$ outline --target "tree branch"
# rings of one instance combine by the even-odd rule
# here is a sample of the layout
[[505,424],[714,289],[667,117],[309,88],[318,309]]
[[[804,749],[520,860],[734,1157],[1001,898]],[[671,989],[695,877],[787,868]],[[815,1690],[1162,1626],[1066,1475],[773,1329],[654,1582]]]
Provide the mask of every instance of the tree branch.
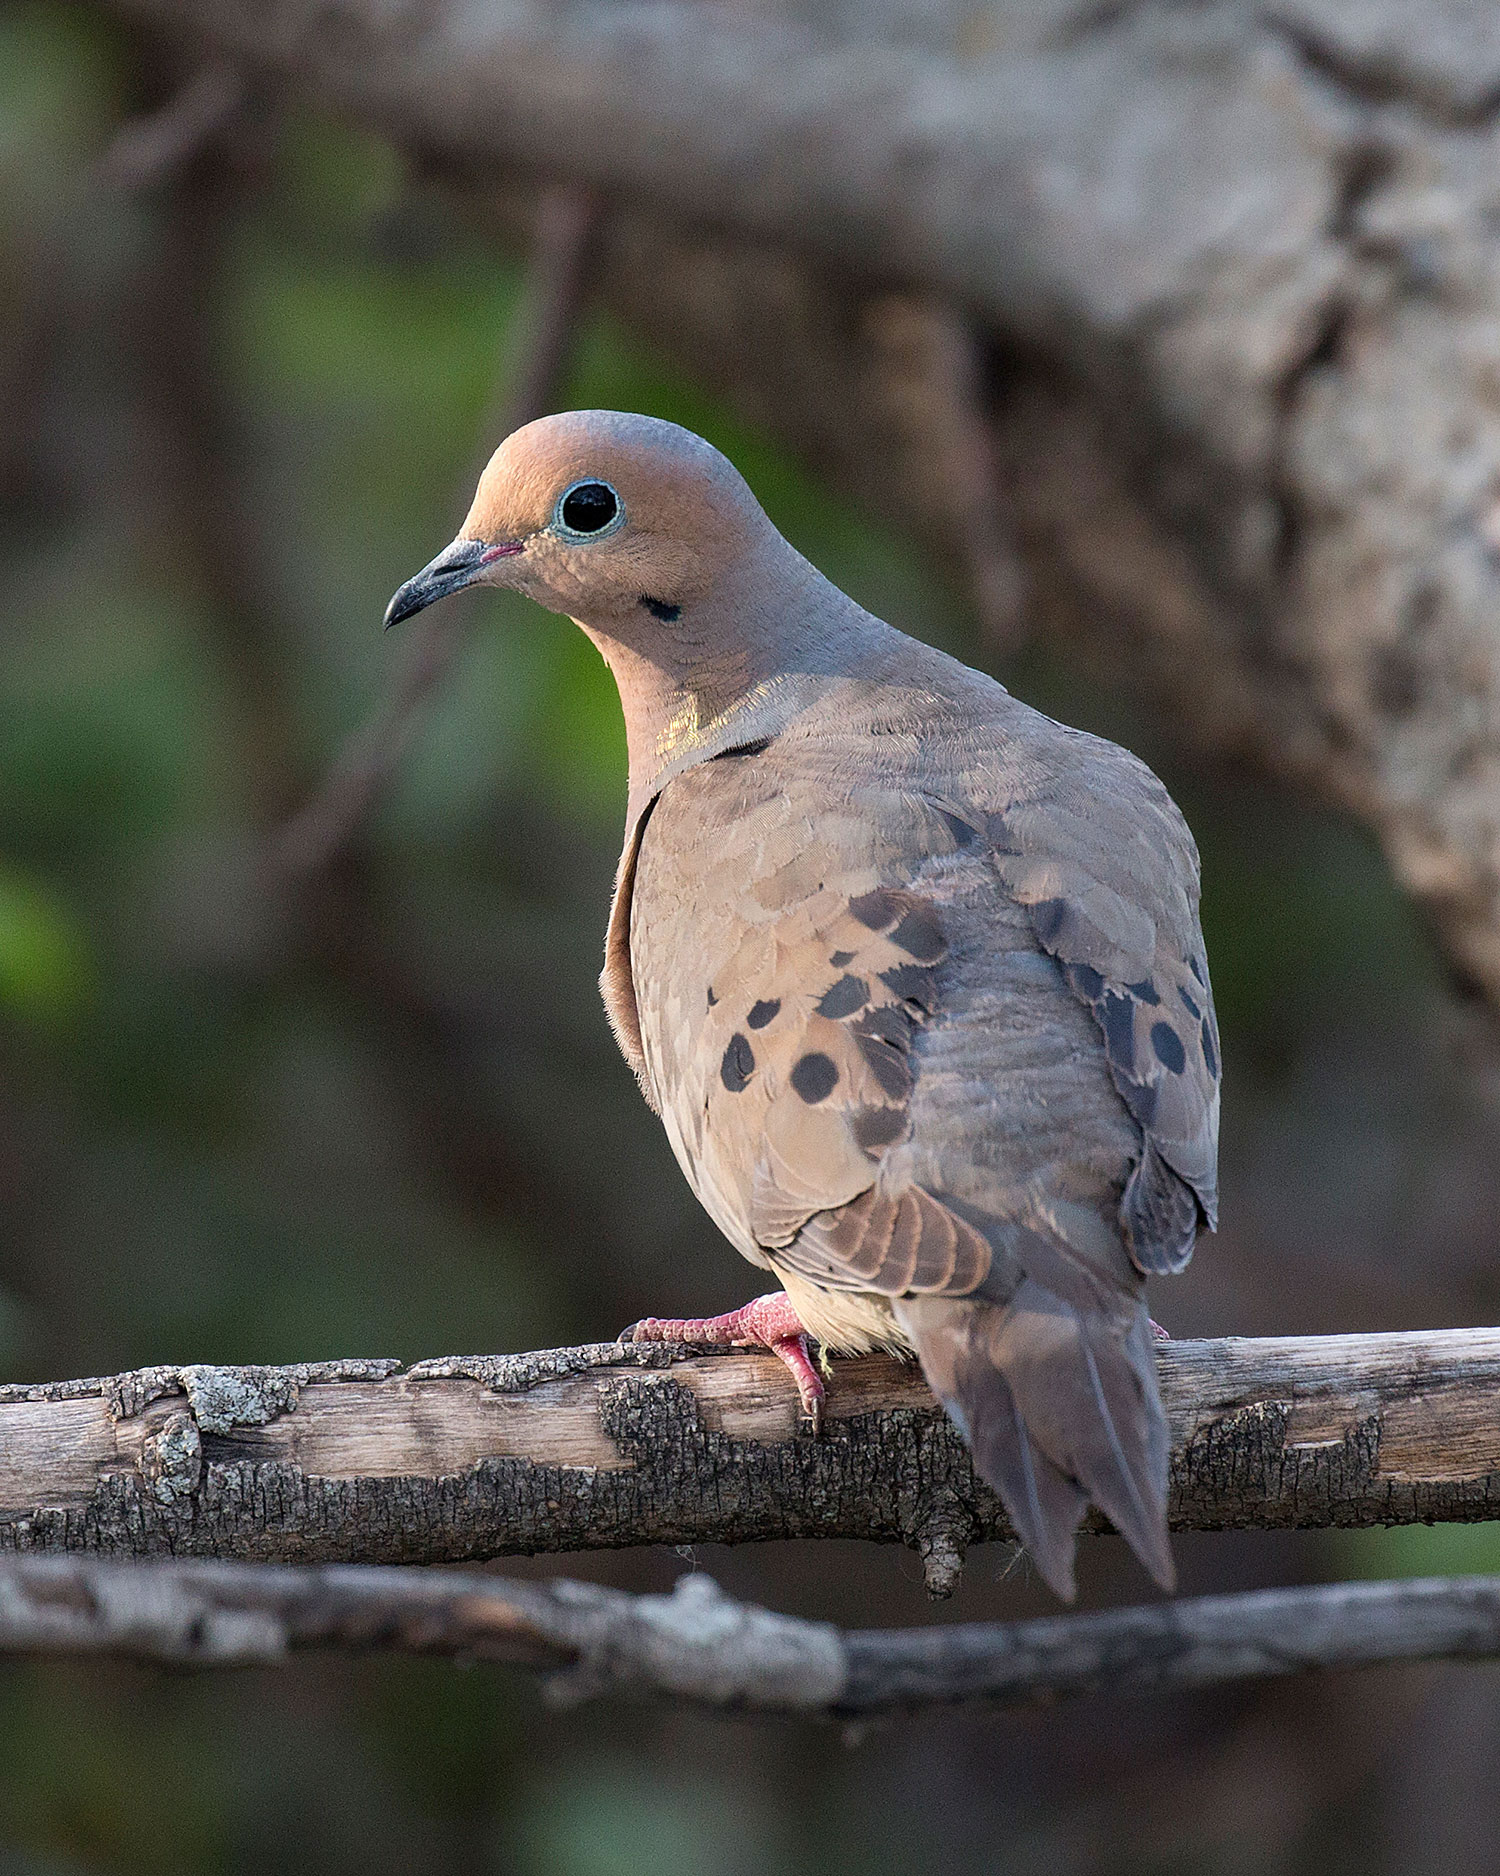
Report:
[[957,1702],[1009,1707],[1096,1692],[1132,1692],[1432,1658],[1493,1659],[1500,1655],[1500,1581],[1485,1577],[1305,1587],[1199,1598],[1071,1616],[902,1630],[850,1631],[736,1602],[702,1574],[683,1575],[670,1595],[638,1595],[567,1579],[535,1584],[486,1575],[404,1571],[370,1566],[284,1566],[180,1562],[148,1564],[35,1558],[0,1562],[0,1653],[113,1655],[200,1667],[276,1665],[308,1650],[381,1651],[514,1665],[544,1674],[550,1695],[568,1703],[594,1697],[669,1697],[721,1709],[852,1718]]
[[[609,1344],[515,1356],[306,1364],[284,1368],[160,1367],[106,1379],[0,1388],[0,1549],[327,1562],[448,1563],[543,1551],[780,1538],[854,1537],[907,1544],[924,1555],[934,1590],[947,1590],[966,1546],[1012,1536],[1002,1511],[914,1368],[878,1356],[835,1363],[824,1438],[799,1435],[795,1398],[782,1366],[769,1356]],[[1172,1436],[1172,1522],[1176,1530],[1376,1525],[1500,1516],[1500,1330],[1468,1329],[1414,1334],[1168,1343],[1157,1352]]]

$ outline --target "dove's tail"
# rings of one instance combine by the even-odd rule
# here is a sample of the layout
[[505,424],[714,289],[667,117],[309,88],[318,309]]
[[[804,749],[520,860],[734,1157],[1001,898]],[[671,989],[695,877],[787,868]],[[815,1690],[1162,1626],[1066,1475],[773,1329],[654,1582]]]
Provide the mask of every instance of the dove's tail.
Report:
[[1152,1334],[1143,1302],[1133,1314],[1107,1314],[1076,1307],[1028,1276],[1006,1304],[980,1298],[908,1297],[896,1303],[897,1314],[916,1347],[929,1384],[965,1435],[980,1475],[998,1492],[1021,1540],[1047,1583],[1064,1601],[1074,1598],[1074,1535],[1088,1502],[1096,1503],[1129,1543],[1158,1586],[1170,1590],[1176,1581],[1165,1518],[1169,1438],[1157,1386]]

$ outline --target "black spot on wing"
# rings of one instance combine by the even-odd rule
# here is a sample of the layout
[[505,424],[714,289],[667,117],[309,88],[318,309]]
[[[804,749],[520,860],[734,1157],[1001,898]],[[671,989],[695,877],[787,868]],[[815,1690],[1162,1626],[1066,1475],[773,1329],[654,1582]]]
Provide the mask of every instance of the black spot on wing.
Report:
[[895,923],[902,910],[902,901],[899,895],[890,889],[878,888],[849,901],[849,912],[861,923],[873,931],[883,932]]
[[1152,981],[1148,978],[1125,986],[1128,992],[1142,1003],[1151,1007],[1159,1006],[1161,999]]
[[763,999],[757,1001],[748,1012],[747,1023],[751,1029],[763,1029],[774,1019],[781,1009],[781,999]]
[[819,1015],[829,1019],[838,1020],[851,1016],[864,1007],[869,998],[869,985],[864,979],[846,974],[826,991],[816,1007]]
[[725,1050],[721,1063],[720,1074],[723,1085],[730,1093],[739,1093],[747,1086],[755,1067],[755,1058],[748,1039],[741,1033],[735,1032]]
[[707,1006],[711,1009],[717,1005],[719,999],[711,985],[707,990]]
[[1178,992],[1179,999],[1194,1020],[1200,1019],[1202,1013],[1200,1006],[1184,987],[1178,985]]
[[1182,1075],[1186,1066],[1186,1052],[1182,1039],[1167,1022],[1159,1021],[1153,1024],[1150,1034],[1153,1050],[1162,1066],[1175,1075]]
[[830,1057],[819,1052],[811,1052],[798,1059],[791,1072],[790,1079],[792,1087],[803,1101],[811,1105],[827,1099],[837,1085],[839,1078],[838,1069]]
[[1219,1065],[1210,1022],[1205,1018],[1202,1023],[1201,1040],[1203,1055],[1211,1078],[1217,1080],[1219,1073]]
[[1156,1081],[1141,1083],[1131,1081],[1126,1084],[1128,1088],[1127,1103],[1134,1118],[1144,1131],[1149,1132],[1155,1121],[1158,1103],[1159,1087]]
[[853,1027],[856,1034],[877,1039],[904,1053],[910,1044],[912,1025],[910,1016],[902,1009],[894,1005],[880,1004],[870,1009]]
[[863,1037],[858,1041],[862,1052],[884,1094],[892,1101],[903,1102],[908,1099],[911,1091],[912,1077],[904,1057],[877,1038]]
[[639,599],[640,605],[658,620],[671,623],[677,621],[681,615],[681,606],[642,593]]
[[947,944],[940,925],[931,913],[920,907],[908,911],[891,933],[891,941],[920,963],[934,963],[946,954]]
[[837,950],[830,955],[829,962],[832,968],[842,970],[854,959],[855,953],[847,950]]
[[1096,1002],[1103,992],[1104,980],[1100,972],[1087,964],[1071,963],[1066,966],[1068,978],[1075,993],[1090,1003]]
[[1104,1032],[1107,1051],[1115,1067],[1128,1076],[1135,1077],[1134,1001],[1128,997],[1107,990],[1095,1007]]
[[1202,987],[1207,988],[1207,978],[1205,969],[1202,963],[1195,957],[1190,956],[1188,960],[1189,967],[1197,980]]
[[923,964],[896,965],[880,973],[880,979],[897,997],[914,1003],[926,1014],[931,1014],[937,1006],[936,980],[933,971]]
[[907,1129],[907,1117],[905,1111],[896,1107],[862,1107],[851,1116],[851,1125],[857,1144],[873,1157],[902,1137]]

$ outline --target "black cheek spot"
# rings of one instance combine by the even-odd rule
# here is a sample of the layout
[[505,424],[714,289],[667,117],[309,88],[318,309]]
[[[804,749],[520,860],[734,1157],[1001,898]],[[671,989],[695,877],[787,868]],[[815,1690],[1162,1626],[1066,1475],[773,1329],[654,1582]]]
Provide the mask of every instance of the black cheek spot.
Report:
[[829,962],[832,968],[842,970],[853,960],[855,953],[847,950],[837,950],[830,955]]
[[1151,1037],[1153,1049],[1160,1063],[1172,1074],[1179,1075],[1183,1073],[1186,1065],[1186,1053],[1182,1040],[1171,1026],[1165,1022],[1157,1022],[1152,1026]]
[[846,1018],[864,1007],[869,998],[869,986],[863,979],[850,975],[845,975],[826,991],[816,1007],[818,1015],[835,1020]]
[[947,946],[940,926],[931,914],[922,910],[912,910],[904,916],[891,934],[891,941],[920,963],[932,963],[944,956]]
[[895,923],[901,909],[900,899],[893,891],[878,888],[849,901],[849,912],[861,923],[873,931],[883,931]]
[[810,1053],[801,1057],[793,1067],[790,1077],[792,1087],[802,1100],[809,1104],[816,1104],[828,1098],[837,1085],[839,1078],[838,1070],[831,1058],[821,1053]]
[[1134,1075],[1135,1067],[1134,1007],[1130,999],[1107,992],[1101,1001],[1099,1008],[1105,1035],[1107,1052],[1117,1067],[1128,1075]]
[[1198,1004],[1185,988],[1178,986],[1178,997],[1192,1018],[1196,1020],[1201,1017],[1202,1012]]
[[737,1032],[731,1039],[725,1050],[721,1063],[720,1076],[724,1086],[730,1093],[740,1093],[747,1085],[755,1067],[755,1058],[748,1040],[743,1034]]
[[1127,990],[1143,1004],[1153,1007],[1160,1004],[1161,998],[1154,985],[1149,978],[1125,985]]
[[680,618],[681,610],[679,606],[642,593],[639,600],[640,605],[660,621],[671,623],[675,622]]
[[872,1156],[892,1144],[903,1136],[907,1127],[907,1117],[902,1110],[892,1107],[865,1107],[857,1111],[852,1118],[852,1130],[859,1146]]
[[766,1027],[780,1011],[781,999],[763,1000],[756,1002],[749,1011],[747,1021],[749,1027],[757,1030]]
[[1218,1079],[1219,1067],[1210,1023],[1205,1018],[1202,1025],[1201,1038],[1203,1054],[1211,1078]]

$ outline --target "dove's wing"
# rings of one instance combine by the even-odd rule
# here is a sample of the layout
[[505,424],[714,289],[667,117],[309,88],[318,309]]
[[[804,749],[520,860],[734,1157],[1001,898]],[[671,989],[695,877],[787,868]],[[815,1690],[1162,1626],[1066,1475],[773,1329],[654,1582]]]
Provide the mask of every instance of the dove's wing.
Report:
[[1200,1230],[1216,1224],[1220,1074],[1218,1033],[1198,913],[1199,864],[1190,832],[1166,790],[1146,766],[1113,744],[1034,719],[1052,733],[1053,762],[1035,764],[1026,794],[986,817],[1001,876],[1015,896],[1030,909],[1039,944],[1060,963],[1073,991],[1094,1012],[1116,1086],[1143,1133],[1142,1150],[1122,1200],[1122,1216],[1132,1257],[1143,1273],[1178,1271],[1187,1263]]

